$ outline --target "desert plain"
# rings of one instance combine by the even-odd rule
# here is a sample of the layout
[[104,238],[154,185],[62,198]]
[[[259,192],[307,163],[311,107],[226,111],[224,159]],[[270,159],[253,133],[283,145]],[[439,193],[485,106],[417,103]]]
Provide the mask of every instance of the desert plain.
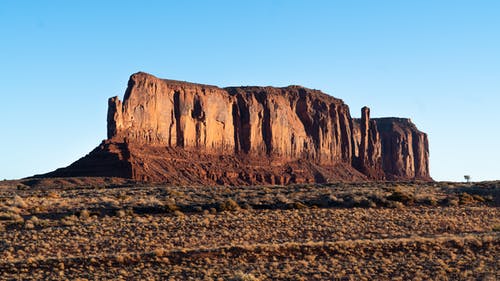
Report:
[[499,280],[500,218],[499,204],[500,182],[462,183],[440,182],[381,182],[302,184],[283,186],[176,186],[139,183],[118,178],[55,178],[49,179],[30,179],[0,182],[0,279],[7,280]]

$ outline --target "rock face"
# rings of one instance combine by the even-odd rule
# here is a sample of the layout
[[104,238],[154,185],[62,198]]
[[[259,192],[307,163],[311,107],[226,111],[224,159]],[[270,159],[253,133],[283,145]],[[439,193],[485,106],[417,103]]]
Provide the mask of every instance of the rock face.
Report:
[[419,131],[413,123],[409,119],[399,118],[378,118],[376,122],[380,132],[382,148],[382,165],[388,179],[395,180],[413,178],[429,178],[429,156],[427,135]]
[[370,119],[368,107],[362,108],[362,119],[352,119],[348,107],[342,100],[331,97],[319,91],[297,86],[280,88],[268,87],[230,87],[226,88],[162,79],[141,72],[131,75],[123,102],[117,97],[110,98],[108,104],[108,139],[92,152],[68,167],[54,171],[45,176],[119,176],[139,180],[169,182],[175,184],[280,184],[342,180],[429,180],[427,136],[416,128],[408,119],[392,118]]

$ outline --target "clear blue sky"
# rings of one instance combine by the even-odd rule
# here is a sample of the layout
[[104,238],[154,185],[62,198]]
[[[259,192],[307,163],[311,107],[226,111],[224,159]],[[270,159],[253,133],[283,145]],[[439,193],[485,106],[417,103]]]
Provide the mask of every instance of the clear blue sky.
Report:
[[123,95],[129,75],[138,71],[149,72],[159,77],[225,86],[234,85],[265,85],[282,86],[293,84],[319,89],[343,100],[350,106],[352,115],[358,117],[361,106],[369,105],[373,116],[393,116],[410,117],[418,127],[429,134],[431,174],[435,179],[461,181],[464,174],[470,174],[473,180],[500,179],[500,1],[423,0],[419,1],[271,1],[18,1],[3,0],[0,4],[0,87],[1,102],[0,119],[0,179],[18,178],[49,171],[69,164],[89,152],[106,137],[107,97]]

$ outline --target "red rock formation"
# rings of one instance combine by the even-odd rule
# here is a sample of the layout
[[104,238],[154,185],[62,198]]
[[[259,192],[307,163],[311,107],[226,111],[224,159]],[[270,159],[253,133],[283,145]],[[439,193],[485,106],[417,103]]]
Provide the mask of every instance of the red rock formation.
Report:
[[355,166],[358,170],[372,179],[385,179],[385,174],[382,165],[382,152],[380,136],[378,130],[376,120],[370,120],[370,109],[367,107],[363,107],[362,112],[361,119],[358,121],[360,125],[359,126],[360,133],[357,134],[359,138],[359,147],[358,149],[359,153]]
[[146,73],[136,73],[130,78],[123,103],[117,97],[109,98],[108,121],[108,139],[88,155],[66,168],[47,174],[47,176],[86,175],[121,176],[138,180],[170,182],[176,184],[256,184],[260,183],[281,184],[305,182],[322,182],[336,180],[397,179],[429,179],[427,139],[413,124],[405,119],[369,119],[369,108],[363,108],[361,120],[351,118],[348,107],[342,100],[331,97],[319,91],[296,86],[282,88],[264,87],[232,87],[226,88],[176,81],[159,79]]
[[389,180],[400,180],[416,178],[417,179],[430,179],[429,170],[429,164],[428,160],[429,156],[427,135],[419,131],[413,123],[409,119],[401,118],[378,118],[376,122],[380,132],[382,147],[382,154],[383,168]]

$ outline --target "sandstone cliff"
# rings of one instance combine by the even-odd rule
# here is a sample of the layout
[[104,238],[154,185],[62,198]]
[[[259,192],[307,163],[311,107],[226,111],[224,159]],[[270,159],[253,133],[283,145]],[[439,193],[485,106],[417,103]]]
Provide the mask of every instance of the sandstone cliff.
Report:
[[319,91],[297,86],[280,88],[268,87],[231,87],[225,88],[178,81],[159,79],[146,73],[135,73],[130,78],[123,102],[117,97],[110,98],[108,104],[108,139],[88,155],[66,168],[47,174],[51,176],[71,175],[78,176],[94,175],[120,176],[139,180],[170,182],[176,184],[255,184],[259,183],[280,184],[342,180],[394,179],[401,180],[429,180],[427,137],[407,119],[390,118],[370,119],[369,108],[362,108],[362,119],[352,119],[348,107],[342,100],[331,97]]

